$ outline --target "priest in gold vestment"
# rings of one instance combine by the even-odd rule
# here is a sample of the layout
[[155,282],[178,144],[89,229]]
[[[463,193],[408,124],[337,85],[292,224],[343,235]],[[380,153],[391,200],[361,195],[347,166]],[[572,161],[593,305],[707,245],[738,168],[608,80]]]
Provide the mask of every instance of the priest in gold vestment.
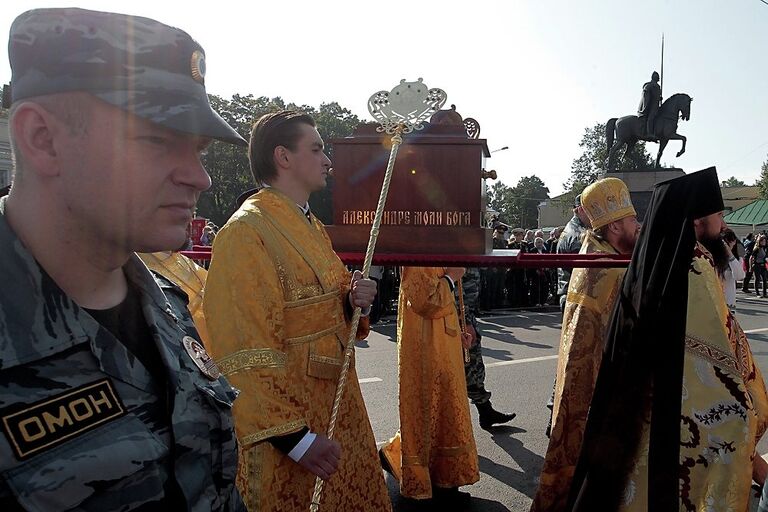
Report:
[[[576,268],[572,274],[565,304],[557,368],[551,433],[538,488],[530,511],[545,512],[565,511],[572,476],[579,456],[587,415],[600,362],[607,329],[625,271],[625,268]],[[591,228],[586,231],[580,254],[631,254],[640,228],[627,186],[618,178],[604,178],[585,188],[581,196],[582,205],[591,223]]]
[[568,505],[574,512],[600,510],[653,512],[657,511],[748,512],[752,478],[762,485],[766,469],[755,448],[768,423],[768,393],[743,331],[727,307],[718,274],[728,266],[729,252],[722,239],[724,206],[715,167],[656,184],[634,255],[625,276],[609,330],[585,429],[580,458],[573,476]]
[[165,251],[152,253],[139,253],[138,255],[149,269],[162,275],[180,287],[187,295],[189,299],[188,307],[193,319],[196,328],[205,346],[209,347],[208,333],[202,306],[205,282],[207,277],[207,271],[179,252]]
[[[253,127],[249,150],[253,175],[264,188],[246,200],[219,233],[214,244],[204,303],[213,354],[222,372],[241,393],[233,412],[241,451],[238,485],[250,512],[308,511],[316,476],[326,480],[319,510],[338,512],[376,512],[392,510],[354,365],[350,369],[332,441],[325,436],[349,333],[352,306],[369,306],[376,292],[373,281],[351,276],[333,250],[324,227],[308,209],[309,193],[324,187],[330,165],[312,118],[299,112],[283,111],[262,117]],[[367,336],[367,321],[363,321],[357,336]]]
[[[697,243],[688,277],[688,307],[683,378],[679,476],[680,484],[680,510],[748,512],[755,460],[761,456],[754,451],[758,442],[768,426],[768,397],[762,375],[754,361],[746,335],[727,306],[711,254],[701,243]],[[640,449],[634,460],[620,510],[644,512],[651,510],[648,503],[648,468],[647,449],[650,432],[646,427],[642,433]]]
[[450,508],[468,500],[469,496],[458,490],[459,486],[472,484],[479,480],[478,460],[467,399],[461,333],[453,291],[454,283],[459,280],[464,272],[464,268],[404,267],[401,274],[397,332],[399,356],[399,395],[400,431],[380,450],[384,465],[400,481],[400,492],[405,497],[419,500],[434,499]]

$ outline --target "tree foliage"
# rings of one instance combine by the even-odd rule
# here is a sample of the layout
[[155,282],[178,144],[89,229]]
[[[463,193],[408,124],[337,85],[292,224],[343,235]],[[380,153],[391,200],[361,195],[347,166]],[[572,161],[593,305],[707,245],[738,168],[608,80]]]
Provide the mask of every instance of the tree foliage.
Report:
[[509,187],[500,181],[495,183],[489,191],[489,205],[500,214],[500,220],[504,223],[513,227],[531,228],[537,226],[538,214],[538,206],[541,201],[549,198],[549,191],[541,179],[534,175],[520,179],[514,187]]
[[[586,128],[579,145],[583,150],[582,155],[572,161],[571,175],[564,185],[565,189],[576,194],[580,193],[584,188],[598,179],[606,170],[608,154],[605,123],[599,123],[591,127]],[[655,161],[645,148],[645,143],[640,140],[634,147],[626,159],[618,158],[618,170],[637,169],[652,167]],[[619,156],[623,156],[623,147]]]
[[9,93],[9,87],[0,87],[0,118],[8,118],[9,114],[9,109],[3,108],[5,94]]
[[768,199],[768,159],[761,165],[761,172],[760,177],[757,182],[757,186],[759,187],[759,196],[763,199]]
[[745,182],[736,178],[736,177],[732,176],[726,180],[721,182],[721,186],[725,188],[732,187],[742,187],[747,186]]
[[[313,116],[317,124],[318,130],[325,141],[328,154],[332,157],[332,145],[327,142],[332,138],[349,136],[360,123],[359,118],[335,102],[321,104],[318,108],[286,102],[281,98],[255,97],[251,95],[244,96],[235,94],[230,100],[214,95],[209,96],[213,108],[247,140],[253,122],[264,114],[287,108],[300,110]],[[255,186],[245,148],[217,141],[213,141],[203,158],[203,164],[211,176],[212,184],[211,188],[202,194],[198,203],[197,215],[210,219],[219,226],[223,225],[235,210],[237,197],[245,191]],[[330,189],[311,195],[310,202],[313,212],[324,222],[329,223],[332,217]]]

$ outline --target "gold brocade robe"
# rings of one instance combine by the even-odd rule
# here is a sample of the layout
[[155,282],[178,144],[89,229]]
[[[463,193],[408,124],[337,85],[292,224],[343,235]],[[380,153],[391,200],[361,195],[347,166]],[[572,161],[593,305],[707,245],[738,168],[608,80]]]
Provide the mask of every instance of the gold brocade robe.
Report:
[[[768,396],[762,376],[754,361],[747,338],[726,304],[722,288],[709,254],[703,246],[697,244],[689,273],[688,301],[682,395],[680,466],[680,511],[747,512],[749,504],[753,462],[757,443],[768,426]],[[638,454],[633,463],[633,469],[624,492],[621,510],[647,512],[647,473],[649,433],[646,420]]]
[[[565,510],[571,483],[580,452],[588,413],[601,360],[604,343],[612,312],[619,293],[626,268],[579,268],[574,270],[570,281],[562,324],[561,339],[559,350],[551,433],[538,488],[531,507],[532,512],[556,512]],[[579,254],[599,253],[618,254],[609,243],[598,239],[588,230]]]
[[208,348],[208,334],[202,304],[207,271],[183,255],[176,252],[165,251],[167,252],[141,253],[137,254],[149,269],[160,274],[180,287],[188,295],[189,301],[188,307],[198,332],[204,345]]
[[[241,450],[238,486],[250,512],[308,511],[316,477],[272,446],[268,438],[299,431],[305,426],[315,433],[326,433],[350,327],[344,311],[351,276],[334,252],[323,225],[313,216],[309,222],[294,202],[274,188],[266,188],[249,198],[216,235],[203,305],[211,338],[211,350],[223,374],[242,392],[234,407],[235,425]],[[378,512],[392,509],[353,362],[350,367],[334,436],[343,449],[338,471],[325,483],[320,510],[339,512]],[[362,322],[357,337],[367,336],[367,321]]]
[[399,355],[399,391],[400,430],[382,450],[400,482],[401,495],[418,499],[432,498],[432,486],[446,488],[472,484],[479,480],[478,459],[469,410],[459,323],[453,293],[441,267],[414,268],[404,267],[402,271],[400,288],[397,331]]

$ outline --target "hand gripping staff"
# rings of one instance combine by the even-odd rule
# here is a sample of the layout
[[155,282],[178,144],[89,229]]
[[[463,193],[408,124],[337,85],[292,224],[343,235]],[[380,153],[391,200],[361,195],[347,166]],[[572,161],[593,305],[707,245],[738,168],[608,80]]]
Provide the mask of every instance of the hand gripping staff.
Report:
[[[367,246],[362,272],[364,277],[368,277],[398,150],[402,142],[402,135],[423,128],[423,122],[442,107],[446,100],[446,93],[440,88],[429,89],[419,77],[418,82],[406,82],[403,78],[398,86],[389,91],[380,91],[372,95],[368,101],[368,109],[373,118],[381,124],[376,131],[391,135],[392,146]],[[327,435],[328,439],[333,439],[336,421],[356,340],[356,335],[361,314],[361,307],[355,307],[351,323],[350,333],[336,390]],[[317,476],[309,512],[317,512],[320,505],[324,481]]]

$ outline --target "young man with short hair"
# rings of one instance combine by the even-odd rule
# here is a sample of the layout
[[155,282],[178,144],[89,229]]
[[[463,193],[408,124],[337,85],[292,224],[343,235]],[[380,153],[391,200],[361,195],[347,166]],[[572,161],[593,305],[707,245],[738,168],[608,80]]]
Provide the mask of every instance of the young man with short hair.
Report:
[[[324,227],[309,209],[309,194],[326,186],[330,163],[312,117],[296,111],[281,111],[260,117],[252,129],[249,150],[252,173],[261,190],[249,197],[216,236],[203,303],[213,351],[222,370],[242,392],[234,411],[241,448],[241,464],[238,484],[250,511],[305,511],[310,505],[316,476],[326,480],[322,500],[322,510],[387,511],[391,506],[376,452],[375,443],[353,363],[349,371],[333,440],[326,438],[337,383],[350,333],[350,321],[355,305],[367,309],[373,301],[377,290],[373,280],[363,279],[359,271],[351,276],[334,252]],[[358,327],[357,338],[364,338],[369,331],[366,317]]]

